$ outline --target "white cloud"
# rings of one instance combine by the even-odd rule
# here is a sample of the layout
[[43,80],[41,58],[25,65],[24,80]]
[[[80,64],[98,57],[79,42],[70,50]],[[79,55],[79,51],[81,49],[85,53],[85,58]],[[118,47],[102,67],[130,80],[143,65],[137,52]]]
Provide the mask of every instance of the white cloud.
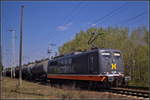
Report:
[[67,29],[67,27],[65,26],[58,26],[57,28],[58,30],[63,31]]
[[58,30],[63,31],[68,29],[72,24],[72,22],[69,23],[61,26],[58,26],[57,28]]
[[96,26],[96,24],[91,24],[92,27]]

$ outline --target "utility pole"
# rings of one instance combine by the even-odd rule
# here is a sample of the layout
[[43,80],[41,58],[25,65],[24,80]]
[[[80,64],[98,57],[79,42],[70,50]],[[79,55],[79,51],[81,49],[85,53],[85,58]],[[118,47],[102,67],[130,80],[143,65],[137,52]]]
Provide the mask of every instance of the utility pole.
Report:
[[23,25],[23,13],[24,5],[22,5],[21,8],[21,13],[20,26],[20,44],[19,57],[19,86],[22,86],[22,39]]
[[[2,47],[2,31],[0,31],[0,79],[2,82],[2,68],[3,70],[2,61],[2,49],[1,51]],[[1,87],[3,86],[0,86],[0,91],[2,94],[2,88]],[[0,95],[0,99],[2,97],[1,93]],[[1,82],[0,84],[2,85]]]
[[0,31],[0,67],[2,64],[2,59],[1,55],[2,57],[1,52],[2,52],[1,49],[1,38],[2,36]]
[[3,68],[2,61],[2,32],[0,32],[0,75],[1,73]]
[[[13,78],[14,77],[14,74],[15,72],[13,72],[13,67],[15,67],[15,62],[16,60],[15,60],[15,39],[16,39],[16,34],[15,33],[16,31],[12,29],[9,30],[7,30],[12,33],[12,64],[11,64],[11,78]],[[15,71],[15,70],[14,70]]]

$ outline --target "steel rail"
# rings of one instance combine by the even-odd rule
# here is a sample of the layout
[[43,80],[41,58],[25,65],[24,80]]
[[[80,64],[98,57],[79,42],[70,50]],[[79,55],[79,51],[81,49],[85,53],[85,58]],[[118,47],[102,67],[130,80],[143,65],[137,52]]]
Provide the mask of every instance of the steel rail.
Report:
[[149,91],[147,90],[138,89],[126,88],[112,88],[108,90],[110,92],[120,94],[134,96],[146,98],[149,98]]

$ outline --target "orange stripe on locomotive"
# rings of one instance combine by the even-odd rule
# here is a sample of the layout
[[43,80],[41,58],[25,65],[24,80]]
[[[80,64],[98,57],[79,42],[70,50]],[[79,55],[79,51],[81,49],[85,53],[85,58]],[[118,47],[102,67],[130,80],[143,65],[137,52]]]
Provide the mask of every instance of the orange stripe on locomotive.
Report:
[[103,81],[107,80],[107,77],[105,76],[97,76],[83,75],[76,75],[78,76],[74,75],[48,75],[47,77],[51,79],[64,79],[77,80],[81,80],[94,81]]

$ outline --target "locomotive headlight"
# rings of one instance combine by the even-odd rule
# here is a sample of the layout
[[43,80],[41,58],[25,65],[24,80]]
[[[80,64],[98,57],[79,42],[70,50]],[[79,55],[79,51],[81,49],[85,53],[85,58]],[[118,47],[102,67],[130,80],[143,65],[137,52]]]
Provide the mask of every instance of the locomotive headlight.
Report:
[[125,81],[127,81],[131,80],[131,77],[129,76],[125,76]]
[[118,72],[114,71],[110,71],[113,73],[111,74],[116,74]]
[[122,72],[118,72],[118,74],[123,77],[124,77],[124,74]]

